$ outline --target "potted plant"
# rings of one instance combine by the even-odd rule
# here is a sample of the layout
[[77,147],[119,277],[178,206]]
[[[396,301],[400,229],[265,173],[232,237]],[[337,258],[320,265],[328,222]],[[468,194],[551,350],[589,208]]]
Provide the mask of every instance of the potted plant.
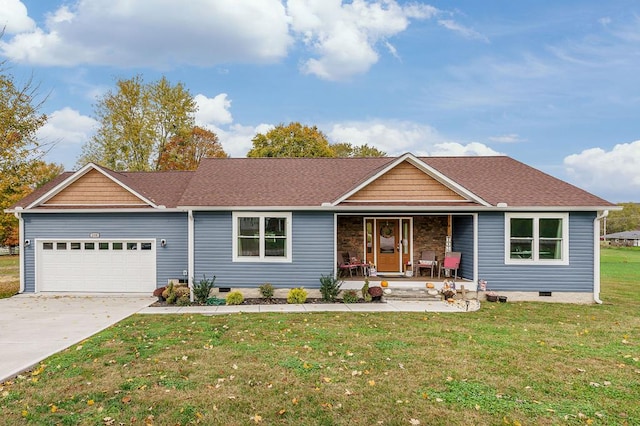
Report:
[[497,302],[498,300],[498,294],[493,291],[488,291],[486,294],[486,300],[490,302]]

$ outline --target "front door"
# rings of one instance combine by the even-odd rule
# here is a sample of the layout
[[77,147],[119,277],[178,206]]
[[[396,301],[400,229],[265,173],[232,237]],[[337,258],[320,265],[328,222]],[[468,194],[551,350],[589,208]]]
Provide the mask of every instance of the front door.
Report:
[[401,271],[400,250],[401,244],[399,236],[399,230],[400,228],[398,219],[379,219],[376,221],[377,247],[377,265],[378,271],[382,273],[387,272],[397,273]]

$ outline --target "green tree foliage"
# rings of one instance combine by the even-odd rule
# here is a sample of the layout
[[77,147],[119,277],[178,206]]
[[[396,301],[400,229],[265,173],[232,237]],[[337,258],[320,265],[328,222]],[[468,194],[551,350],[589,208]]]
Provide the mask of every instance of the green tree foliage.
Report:
[[618,205],[623,207],[623,210],[619,211],[612,211],[610,212],[606,222],[606,232],[607,234],[640,229],[640,203],[619,203]]
[[99,100],[95,107],[95,118],[99,121],[100,126],[94,137],[84,146],[82,154],[78,161],[79,167],[91,161],[115,170],[125,170],[138,171],[159,170],[162,156],[171,138],[180,137],[187,139],[194,126],[194,117],[197,107],[194,99],[181,83],[173,85],[164,77],[157,81],[147,85],[139,75],[130,79],[117,81],[115,91],[110,91]]
[[39,149],[40,145],[36,137],[37,130],[46,123],[47,117],[39,111],[45,99],[38,100],[38,86],[30,80],[23,84],[17,84],[11,75],[6,74],[3,61],[0,65],[0,219],[0,245],[16,245],[18,241],[17,219],[12,215],[3,211],[28,194],[35,188],[45,183],[61,171],[61,166],[47,163],[41,160],[42,153]]
[[294,121],[286,125],[280,124],[265,134],[258,134],[252,139],[253,145],[252,149],[247,153],[247,157],[377,157],[386,156],[386,153],[368,145],[356,146],[349,143],[343,143],[329,144],[326,135],[315,126],[306,126]]
[[366,144],[359,146],[355,146],[349,143],[338,143],[329,145],[334,152],[336,157],[383,157],[387,155],[386,152],[381,151],[374,147],[370,146]]
[[228,156],[219,142],[216,134],[208,130],[195,126],[188,135],[176,135],[169,140],[160,156],[158,170],[196,170],[202,158],[224,158]]
[[247,157],[335,157],[334,151],[332,150],[326,137],[316,126],[304,126],[297,122],[292,122],[287,125],[280,124],[265,134],[258,133],[252,140],[253,144],[252,149],[247,153]]

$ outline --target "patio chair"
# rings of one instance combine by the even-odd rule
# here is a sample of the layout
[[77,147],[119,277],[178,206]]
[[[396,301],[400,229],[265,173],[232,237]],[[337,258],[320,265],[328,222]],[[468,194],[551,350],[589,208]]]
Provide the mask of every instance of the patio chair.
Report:
[[432,279],[434,275],[434,269],[437,268],[438,264],[436,257],[435,251],[422,251],[419,259],[415,266],[416,272],[415,270],[416,276],[422,275],[422,271],[425,269],[430,269]]
[[353,272],[355,270],[357,275],[358,267],[359,269],[360,265],[352,262],[352,259],[349,253],[343,253],[343,262],[338,265],[339,271],[339,276],[346,276],[347,271],[352,278]]
[[448,271],[450,276],[451,271],[454,271],[454,280],[457,279],[457,271],[460,265],[461,257],[461,252],[447,252],[444,259],[443,266],[440,270],[445,269],[445,276]]

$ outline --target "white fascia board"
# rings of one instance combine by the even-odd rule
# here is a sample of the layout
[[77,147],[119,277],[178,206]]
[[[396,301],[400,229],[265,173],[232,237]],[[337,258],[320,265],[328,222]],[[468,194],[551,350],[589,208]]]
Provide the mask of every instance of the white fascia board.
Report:
[[120,181],[104,171],[101,167],[93,163],[89,163],[46,193],[26,207],[25,209],[30,209],[44,203],[48,200],[52,198],[66,188],[79,179],[91,170],[95,170],[138,198],[146,204],[157,209],[158,205],[140,194]]
[[84,208],[80,209],[76,208],[72,209],[72,208],[59,209],[53,208],[44,208],[28,210],[21,210],[20,213],[38,214],[57,213],[55,214],[66,213],[132,213],[156,213],[179,212],[186,212],[186,210],[175,208],[164,208],[164,209],[145,207],[147,208]]
[[343,202],[354,194],[397,166],[400,163],[407,161],[423,172],[455,192],[464,197],[469,201],[473,201],[486,206],[492,205],[478,196],[431,167],[415,156],[410,153],[405,153],[383,169],[333,202],[334,207]]

